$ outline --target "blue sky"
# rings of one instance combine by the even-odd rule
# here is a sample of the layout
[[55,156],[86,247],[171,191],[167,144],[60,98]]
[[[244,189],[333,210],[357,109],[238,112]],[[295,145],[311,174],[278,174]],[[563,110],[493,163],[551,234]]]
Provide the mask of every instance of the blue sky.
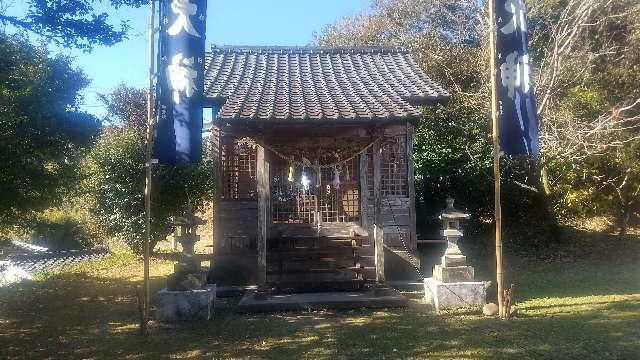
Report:
[[[207,37],[207,49],[211,44],[228,45],[309,45],[314,31],[320,32],[326,24],[331,23],[344,16],[353,15],[368,9],[370,0],[234,0],[228,1],[208,0]],[[77,50],[54,50],[76,57],[75,63],[92,79],[92,83],[85,92],[83,109],[98,116],[104,115],[104,110],[96,98],[96,93],[106,93],[119,83],[140,87],[146,87],[147,57],[147,47],[146,32],[148,25],[148,7],[137,9],[123,9],[116,11],[108,9],[116,24],[121,19],[129,20],[132,27],[129,40],[111,47],[100,47],[87,54]],[[19,12],[26,7],[22,0],[16,0],[10,12]]]

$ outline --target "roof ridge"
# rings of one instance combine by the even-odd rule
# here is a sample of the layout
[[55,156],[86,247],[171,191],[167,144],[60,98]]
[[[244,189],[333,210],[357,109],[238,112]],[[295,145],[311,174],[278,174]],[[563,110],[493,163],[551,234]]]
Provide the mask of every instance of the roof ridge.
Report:
[[245,45],[223,45],[211,44],[211,52],[222,53],[281,53],[292,54],[327,53],[331,54],[354,53],[406,53],[410,52],[406,48],[399,46],[337,46],[333,47],[319,46],[267,46]]

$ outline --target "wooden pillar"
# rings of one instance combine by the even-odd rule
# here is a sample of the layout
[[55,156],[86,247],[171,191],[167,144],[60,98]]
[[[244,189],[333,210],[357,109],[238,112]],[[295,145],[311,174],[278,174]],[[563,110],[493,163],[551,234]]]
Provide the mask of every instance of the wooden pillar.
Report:
[[259,286],[266,284],[266,258],[268,231],[270,223],[270,195],[269,164],[265,150],[262,146],[258,146],[256,160],[256,174],[258,202],[258,228],[256,249],[257,251],[257,282]]
[[409,203],[409,221],[410,237],[409,242],[411,250],[417,249],[417,241],[416,218],[415,183],[414,163],[412,154],[413,142],[413,131],[414,129],[412,124],[407,124],[406,143],[406,152],[408,168],[407,174]]
[[364,230],[370,231],[369,221],[368,220],[367,208],[368,200],[367,202],[368,192],[367,169],[368,163],[368,157],[366,153],[359,154],[359,187],[360,213],[361,225]]
[[379,139],[373,146],[373,177],[374,207],[375,211],[374,218],[374,232],[375,254],[376,280],[379,284],[385,282],[384,261],[384,236],[382,216],[382,205],[381,182],[381,144]]
[[[215,255],[217,255],[222,244],[222,226],[220,223],[220,213],[221,191],[222,181],[221,177],[222,175],[220,159],[221,147],[221,136],[222,136],[220,128],[215,121],[211,129],[211,154],[214,182],[212,214],[212,251],[214,256],[211,257],[210,264],[210,269],[213,269]],[[212,109],[213,113],[213,117],[215,120],[217,108]]]

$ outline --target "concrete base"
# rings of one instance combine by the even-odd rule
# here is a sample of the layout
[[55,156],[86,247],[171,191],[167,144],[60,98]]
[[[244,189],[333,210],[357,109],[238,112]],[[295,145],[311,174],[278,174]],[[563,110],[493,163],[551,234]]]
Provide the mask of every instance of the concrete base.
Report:
[[269,295],[265,297],[257,296],[255,292],[247,292],[238,304],[238,312],[263,312],[293,310],[324,309],[386,308],[399,307],[403,307],[407,305],[408,299],[393,289],[388,288],[357,292],[340,292],[302,293]]
[[433,278],[424,278],[424,284],[425,298],[426,302],[432,304],[437,311],[448,308],[464,308],[478,306],[483,306],[486,302],[486,289],[482,282],[467,282],[445,283]]
[[157,321],[172,322],[190,320],[208,320],[212,318],[216,294],[216,284],[209,284],[206,289],[186,291],[170,291],[165,288],[153,296],[152,303],[155,308],[154,317]]

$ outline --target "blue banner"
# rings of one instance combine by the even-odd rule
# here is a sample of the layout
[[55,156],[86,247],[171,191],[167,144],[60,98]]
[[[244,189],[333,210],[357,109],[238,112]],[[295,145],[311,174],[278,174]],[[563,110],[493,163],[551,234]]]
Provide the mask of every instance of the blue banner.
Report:
[[498,115],[501,151],[509,155],[539,155],[538,120],[533,85],[531,81],[531,76],[528,49],[528,34],[526,8],[524,0],[496,0],[495,6],[496,14],[496,51],[497,77]]
[[174,165],[183,163],[200,162],[202,153],[202,124],[205,48],[206,16],[206,0],[160,0],[160,27],[158,57],[158,76],[156,86],[156,110],[157,118],[154,148],[154,157],[158,159],[160,164]]

